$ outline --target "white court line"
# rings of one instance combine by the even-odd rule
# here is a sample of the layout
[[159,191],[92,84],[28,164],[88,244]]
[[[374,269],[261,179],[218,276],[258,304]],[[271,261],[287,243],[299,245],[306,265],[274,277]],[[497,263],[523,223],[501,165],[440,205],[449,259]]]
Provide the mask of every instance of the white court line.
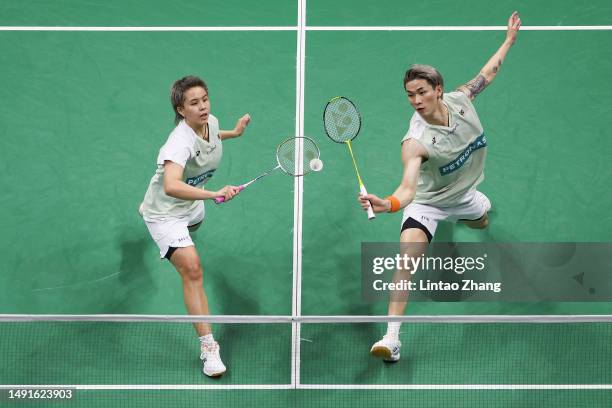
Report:
[[[311,26],[306,29],[312,31],[507,31],[507,26]],[[612,30],[612,26],[600,25],[598,26],[521,26],[520,31],[571,31],[594,30]]]
[[[34,31],[103,32],[209,32],[270,31],[394,31],[506,31],[507,26],[302,26],[205,26],[196,27],[146,26],[118,26],[114,27],[106,26],[0,26],[0,31]],[[522,26],[520,31],[600,31],[612,30],[612,25],[601,25],[567,26],[558,25],[554,26]]]
[[[293,252],[293,283],[292,316],[301,316],[301,292],[302,270],[302,235],[303,213],[303,177],[296,177],[294,181],[294,199]],[[306,33],[305,29],[306,21],[306,0],[298,0],[298,25],[296,50],[296,117],[295,136],[304,136],[304,105]],[[292,350],[291,373],[291,384],[298,387],[300,383],[301,359],[301,346],[300,342],[301,334],[301,327],[299,322],[294,320],[292,324]],[[296,163],[303,164],[303,139],[299,139],[299,145],[296,151]]]
[[301,384],[296,387],[290,384],[114,384],[62,385],[36,385],[0,385],[0,389],[54,389],[99,390],[208,390],[216,389],[223,390],[290,390],[294,389],[311,390],[612,390],[612,384]]
[[0,31],[82,31],[105,32],[178,32],[185,31],[189,32],[206,31],[216,32],[237,31],[296,31],[298,27],[290,26],[208,26],[192,27],[152,26],[149,27],[145,26],[114,26],[116,27],[108,26],[0,26]]
[[323,390],[356,390],[363,389],[374,390],[378,389],[391,390],[591,390],[612,389],[612,384],[301,384],[299,389]]
[[290,384],[90,384],[86,385],[0,385],[0,389],[58,389],[97,390],[206,390],[213,389],[226,390],[230,389],[235,390],[245,389],[256,390],[269,390],[294,389],[295,387]]

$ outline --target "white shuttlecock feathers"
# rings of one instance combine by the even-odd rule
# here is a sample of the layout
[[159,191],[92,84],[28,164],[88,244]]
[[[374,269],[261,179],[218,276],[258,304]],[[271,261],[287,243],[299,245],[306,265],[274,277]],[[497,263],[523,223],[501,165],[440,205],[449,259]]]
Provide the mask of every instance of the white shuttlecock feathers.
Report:
[[323,162],[320,159],[316,158],[314,159],[312,159],[309,163],[310,169],[317,172],[322,170],[323,166]]

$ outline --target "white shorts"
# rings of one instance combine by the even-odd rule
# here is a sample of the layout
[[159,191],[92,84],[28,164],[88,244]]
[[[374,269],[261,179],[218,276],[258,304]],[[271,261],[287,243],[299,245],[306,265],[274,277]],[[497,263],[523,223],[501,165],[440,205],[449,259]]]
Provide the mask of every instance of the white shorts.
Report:
[[182,218],[174,218],[162,221],[145,221],[147,227],[151,236],[160,249],[160,258],[164,258],[170,247],[176,247],[174,248],[194,246],[189,232],[188,227],[195,225],[203,221],[205,213],[204,207],[204,203],[200,202],[196,211],[191,216]]
[[402,227],[408,218],[412,218],[427,228],[433,238],[439,221],[444,221],[455,222],[459,220],[476,220],[480,218],[491,208],[491,204],[488,198],[482,193],[475,190],[471,190],[466,193],[458,205],[451,207],[440,207],[424,204],[412,203],[404,208],[402,222]]

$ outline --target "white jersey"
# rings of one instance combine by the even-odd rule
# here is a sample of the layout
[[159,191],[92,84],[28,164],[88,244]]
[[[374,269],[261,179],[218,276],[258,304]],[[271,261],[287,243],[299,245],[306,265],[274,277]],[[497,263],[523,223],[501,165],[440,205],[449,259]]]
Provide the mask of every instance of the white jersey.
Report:
[[429,158],[420,166],[420,175],[414,202],[420,204],[426,204],[441,207],[451,207],[461,204],[461,200],[469,190],[473,190],[484,178],[484,170],[487,142],[482,126],[472,103],[464,93],[456,91],[444,95],[443,100],[448,108],[449,116],[449,127],[443,126],[429,125],[416,111],[411,120],[409,130],[402,142],[411,138],[417,140],[426,150]]
[[222,156],[222,144],[219,132],[219,125],[216,117],[209,115],[208,124],[209,141],[204,140],[196,134],[192,128],[182,120],[171,133],[159,152],[157,160],[157,170],[150,182],[143,204],[143,216],[146,221],[160,221],[188,217],[198,210],[199,201],[183,200],[165,195],[163,184],[164,172],[164,161],[170,161],[183,167],[183,181],[188,185],[201,188],[209,181],[218,167]]

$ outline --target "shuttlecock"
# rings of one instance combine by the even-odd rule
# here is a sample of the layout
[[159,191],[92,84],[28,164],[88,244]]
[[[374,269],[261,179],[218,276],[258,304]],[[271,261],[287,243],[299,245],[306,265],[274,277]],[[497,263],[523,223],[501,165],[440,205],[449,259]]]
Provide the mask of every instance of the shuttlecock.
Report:
[[316,158],[314,159],[312,159],[309,163],[310,169],[317,172],[322,170],[323,166],[323,162],[320,159]]

